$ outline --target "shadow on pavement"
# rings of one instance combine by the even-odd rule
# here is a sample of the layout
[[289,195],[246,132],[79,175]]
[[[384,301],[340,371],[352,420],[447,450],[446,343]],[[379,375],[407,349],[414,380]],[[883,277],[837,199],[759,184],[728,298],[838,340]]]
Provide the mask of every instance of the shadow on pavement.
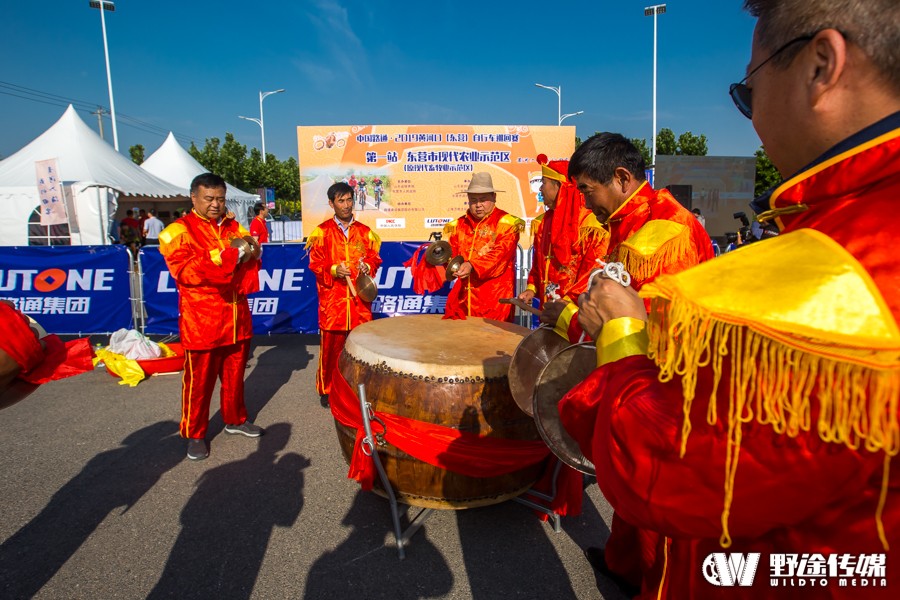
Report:
[[137,503],[159,480],[163,475],[184,459],[184,443],[178,435],[178,424],[173,421],[161,421],[132,433],[123,440],[121,447],[98,454],[87,463],[81,472],[57,491],[42,511],[0,546],[0,589],[4,598],[29,598],[38,592],[59,570],[112,511],[122,506],[122,514]]
[[[399,560],[396,548],[393,543],[392,523],[388,501],[372,493],[359,491],[341,524],[351,527],[350,536],[333,551],[323,554],[312,566],[308,574],[304,597],[307,600],[324,600],[352,598],[379,599],[412,599],[441,597],[453,589],[453,576],[442,554],[429,540],[425,528],[416,533],[404,560]],[[391,543],[385,546],[387,538]]]
[[198,479],[195,492],[186,504],[181,514],[182,527],[158,582],[147,598],[250,598],[274,528],[293,526],[303,506],[304,470],[311,462],[297,453],[287,453],[278,458],[277,453],[287,446],[292,427],[286,423],[277,423],[267,427],[266,434],[259,438],[258,448],[246,458],[207,470]]

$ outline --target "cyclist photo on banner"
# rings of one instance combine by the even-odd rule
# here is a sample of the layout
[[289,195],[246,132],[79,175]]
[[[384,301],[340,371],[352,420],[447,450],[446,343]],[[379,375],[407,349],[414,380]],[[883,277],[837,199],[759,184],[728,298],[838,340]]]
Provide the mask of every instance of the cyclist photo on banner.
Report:
[[383,183],[381,179],[376,175],[372,180],[374,196],[375,200],[375,207],[376,209],[380,208],[380,205],[383,194]]
[[367,198],[367,183],[364,177],[360,176],[357,186],[356,190],[357,198],[359,202],[360,206],[360,210],[364,210]]

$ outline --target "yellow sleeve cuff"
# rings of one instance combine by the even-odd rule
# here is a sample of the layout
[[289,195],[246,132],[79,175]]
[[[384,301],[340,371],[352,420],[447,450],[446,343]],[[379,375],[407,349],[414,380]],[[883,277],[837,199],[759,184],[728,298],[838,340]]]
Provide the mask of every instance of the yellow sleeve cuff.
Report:
[[534,285],[529,283],[526,289],[531,291],[534,293],[536,293],[536,288]]
[[602,366],[630,356],[647,355],[649,341],[645,321],[630,317],[623,317],[608,321],[602,328],[597,345],[597,366]]
[[557,334],[568,340],[569,338],[569,328],[572,320],[577,315],[578,307],[576,303],[569,302],[560,315],[554,328]]
[[336,274],[337,264],[333,264],[330,269],[330,273],[333,278],[336,278],[337,276]]

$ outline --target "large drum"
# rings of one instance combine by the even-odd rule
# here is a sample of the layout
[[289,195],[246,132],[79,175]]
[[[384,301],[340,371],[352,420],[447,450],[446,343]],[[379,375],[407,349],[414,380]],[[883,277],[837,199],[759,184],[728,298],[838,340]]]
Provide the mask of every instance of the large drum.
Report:
[[[487,319],[443,320],[440,315],[420,315],[377,320],[360,326],[351,332],[339,361],[339,369],[354,391],[359,383],[365,384],[366,397],[376,411],[452,428],[481,436],[533,441],[541,439],[532,418],[517,406],[511,395],[507,375],[512,353],[529,330],[516,325]],[[498,503],[519,495],[530,487],[541,474],[544,461],[504,475],[488,478],[472,477],[451,472],[416,459],[393,446],[379,446],[379,455],[399,501],[416,506],[446,509],[461,509]],[[356,434],[356,430],[335,422],[344,458],[349,460]]]

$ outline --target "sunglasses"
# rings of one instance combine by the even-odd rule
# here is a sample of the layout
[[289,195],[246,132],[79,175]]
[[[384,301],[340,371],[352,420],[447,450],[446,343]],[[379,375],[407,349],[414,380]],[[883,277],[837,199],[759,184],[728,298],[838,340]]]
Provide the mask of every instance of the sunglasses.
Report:
[[738,83],[730,84],[729,93],[737,109],[748,119],[752,119],[752,100],[751,89],[746,84],[750,77],[788,48],[799,42],[809,42],[815,37],[815,34],[810,35],[806,35],[795,38],[786,43],[779,48],[749,73]]

